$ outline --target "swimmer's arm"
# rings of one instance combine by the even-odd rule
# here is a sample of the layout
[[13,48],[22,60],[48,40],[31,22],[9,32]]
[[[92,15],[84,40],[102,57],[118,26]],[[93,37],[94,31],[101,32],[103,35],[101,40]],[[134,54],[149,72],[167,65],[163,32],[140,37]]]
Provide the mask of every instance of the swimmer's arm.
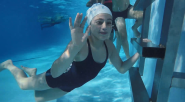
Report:
[[119,55],[116,50],[115,45],[114,47],[113,43],[110,43],[109,45],[112,50],[111,49],[111,53],[109,57],[109,58],[111,62],[118,71],[118,72],[123,73],[123,74],[131,68],[135,63],[138,59],[139,57],[139,53],[136,53],[136,54],[125,61],[122,61]]
[[56,59],[52,65],[51,70],[51,74],[53,78],[55,78],[59,76],[66,71],[67,67],[68,69],[70,65],[79,51],[82,49],[73,45],[72,40],[68,45],[66,49],[61,56],[57,59]]

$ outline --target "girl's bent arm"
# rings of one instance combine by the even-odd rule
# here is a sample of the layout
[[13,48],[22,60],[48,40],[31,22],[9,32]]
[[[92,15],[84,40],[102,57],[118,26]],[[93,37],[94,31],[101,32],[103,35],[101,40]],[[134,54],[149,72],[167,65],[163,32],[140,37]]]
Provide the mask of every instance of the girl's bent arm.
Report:
[[118,71],[118,72],[123,73],[124,73],[130,69],[135,63],[138,59],[139,57],[139,53],[136,53],[136,54],[125,61],[123,62],[120,57],[117,51],[116,50],[116,49],[112,42],[108,42],[108,44],[111,50],[109,58],[111,62],[115,67]]
[[51,74],[53,78],[55,78],[59,76],[66,71],[66,70],[70,65],[79,51],[80,51],[81,48],[78,47],[73,45],[72,40],[68,45],[66,49],[60,57],[56,60],[54,62],[52,65],[51,70]]
[[123,62],[122,63],[120,69],[121,72],[124,73],[130,69],[135,63],[138,59],[139,57],[139,53],[137,53],[135,54],[127,60]]

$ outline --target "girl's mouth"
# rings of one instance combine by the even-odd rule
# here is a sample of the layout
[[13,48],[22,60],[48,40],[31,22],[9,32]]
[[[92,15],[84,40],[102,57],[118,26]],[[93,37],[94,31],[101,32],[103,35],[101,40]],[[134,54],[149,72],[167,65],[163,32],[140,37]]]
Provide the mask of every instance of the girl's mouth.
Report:
[[107,34],[107,32],[99,32],[102,34]]

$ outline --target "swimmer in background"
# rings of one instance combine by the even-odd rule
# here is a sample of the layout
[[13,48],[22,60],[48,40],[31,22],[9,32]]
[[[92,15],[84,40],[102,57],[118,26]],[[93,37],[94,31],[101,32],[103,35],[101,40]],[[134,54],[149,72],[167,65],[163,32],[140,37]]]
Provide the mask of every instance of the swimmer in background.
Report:
[[41,24],[40,23],[42,31],[44,27],[45,28],[51,27],[57,24],[59,24],[66,21],[67,19],[67,17],[61,16],[56,16],[54,17],[38,17],[38,19]]

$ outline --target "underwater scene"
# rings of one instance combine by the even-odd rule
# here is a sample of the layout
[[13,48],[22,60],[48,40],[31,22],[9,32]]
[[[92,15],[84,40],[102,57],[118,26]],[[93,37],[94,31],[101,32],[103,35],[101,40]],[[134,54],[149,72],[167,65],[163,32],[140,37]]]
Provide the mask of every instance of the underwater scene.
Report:
[[[90,7],[87,3],[94,0],[1,0],[0,3],[0,43],[0,102],[73,102],[134,102],[130,78],[129,75],[129,71],[122,73],[114,66],[114,63],[118,64],[119,60],[114,61],[106,60],[105,65],[94,77],[87,81],[82,85],[73,89],[69,92],[64,94],[59,90],[55,92],[51,90],[42,92],[46,100],[42,101],[42,94],[39,94],[43,89],[46,90],[45,85],[42,87],[41,76],[53,66],[56,61],[66,50],[70,41],[74,38],[71,33],[70,24],[70,16],[72,20],[71,25],[78,26],[74,24],[77,13],[83,13],[82,20],[85,19],[87,11]],[[125,20],[126,36],[128,43],[127,48],[129,52],[125,53],[123,46],[125,45],[120,45],[120,48],[117,48],[120,39],[115,30],[113,36],[113,43],[115,47],[115,51],[119,49],[118,54],[122,61],[126,61],[133,56],[136,56],[137,51],[131,42],[131,38],[137,38],[137,34],[141,34],[142,27],[141,23],[134,31],[133,25],[140,20],[128,16]],[[166,0],[156,0],[151,4],[150,25],[149,23],[148,38],[153,44],[159,45],[160,41],[164,12]],[[143,76],[141,76],[149,97],[151,98],[157,59],[153,58],[146,58],[145,61]],[[185,48],[185,19],[184,21],[181,34],[181,38],[178,49],[174,71],[185,73]],[[168,102],[185,102],[185,90],[180,88],[171,87]],[[132,6],[136,3],[137,0],[121,0],[123,1]],[[139,67],[139,59],[131,63],[133,67]],[[41,83],[37,91],[37,87],[32,86],[35,82]],[[83,32],[85,33],[88,26],[85,22]],[[29,88],[23,88],[21,83],[26,83]],[[120,31],[119,22],[116,22],[118,31]],[[73,73],[69,67],[65,73],[69,72]],[[53,73],[51,69],[49,73],[45,73],[51,75]],[[115,0],[104,0],[104,2],[109,1],[113,2]],[[39,76],[37,81],[33,80],[37,76]],[[38,101],[35,97],[38,94]],[[100,4],[102,0],[97,0]],[[102,33],[103,38],[106,34]],[[93,23],[92,25],[90,29],[93,29]],[[15,81],[21,77],[21,80]],[[64,79],[67,81],[73,79]],[[102,56],[107,54],[101,53]],[[13,65],[9,65],[9,63],[13,63]],[[93,34],[88,35],[93,37]],[[92,44],[90,49],[93,49]],[[7,60],[11,61],[5,63]],[[21,75],[25,76],[23,79]],[[85,63],[84,66],[89,64]],[[98,12],[101,12],[100,8]],[[98,58],[102,60],[102,57]],[[51,84],[55,84],[52,81]],[[88,78],[88,74],[86,74]]]

